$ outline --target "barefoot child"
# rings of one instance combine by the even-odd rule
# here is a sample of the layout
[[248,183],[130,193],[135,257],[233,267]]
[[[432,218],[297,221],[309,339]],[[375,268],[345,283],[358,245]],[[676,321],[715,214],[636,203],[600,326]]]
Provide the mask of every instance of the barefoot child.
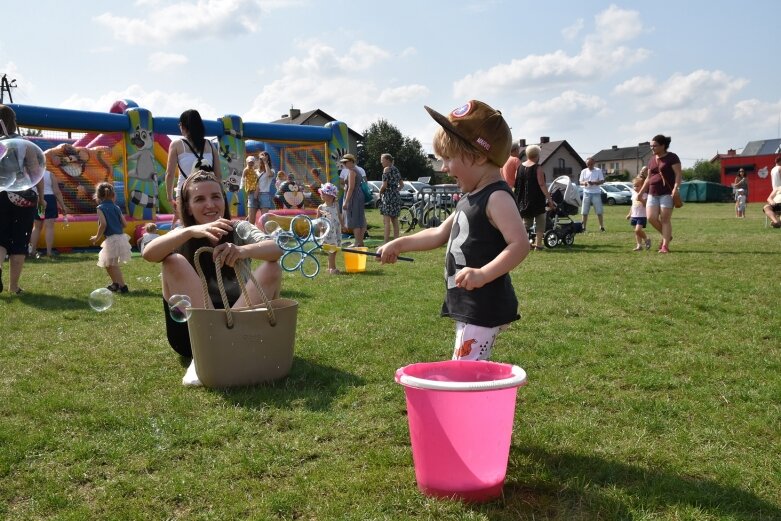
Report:
[[[318,215],[329,222],[330,228],[329,232],[323,242],[335,246],[340,246],[341,242],[341,214],[336,203],[338,192],[338,188],[331,183],[326,183],[318,190],[324,202],[318,208]],[[336,266],[336,251],[328,252],[328,271],[331,275],[340,273]]]
[[95,200],[99,203],[97,207],[98,223],[98,232],[90,238],[91,244],[96,244],[106,235],[101,248],[97,265],[105,268],[112,282],[107,288],[111,291],[125,293],[129,291],[122,274],[119,263],[127,263],[131,257],[131,249],[129,238],[123,231],[127,225],[120,208],[114,203],[115,195],[113,184],[106,182],[102,182],[96,186]]
[[741,218],[745,218],[746,198],[745,189],[740,188],[736,190],[736,201],[735,205],[736,211],[736,217]]
[[647,192],[641,192],[644,181],[643,177],[639,176],[634,179],[631,199],[632,203],[630,210],[625,219],[630,220],[630,225],[634,227],[636,242],[636,246],[632,251],[639,251],[645,248],[646,250],[650,249],[651,242],[644,230],[647,224],[647,218],[645,205],[647,198]]
[[445,117],[428,107],[424,107],[440,126],[436,131],[433,140],[434,151],[443,160],[443,171],[454,177],[464,195],[457,204],[455,211],[440,226],[395,239],[377,250],[383,263],[394,263],[402,252],[428,250],[447,244],[445,267],[446,293],[441,315],[455,319],[456,335],[453,359],[470,360],[489,360],[496,335],[519,317],[517,299],[508,273],[525,259],[530,249],[528,237],[509,187],[501,175],[501,168],[509,156],[512,138],[510,130],[500,112],[479,101],[471,100]]

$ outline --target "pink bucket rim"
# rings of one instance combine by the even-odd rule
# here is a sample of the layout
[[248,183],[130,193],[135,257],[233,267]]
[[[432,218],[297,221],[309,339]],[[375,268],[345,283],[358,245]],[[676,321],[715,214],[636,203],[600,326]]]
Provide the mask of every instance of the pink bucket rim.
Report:
[[523,386],[527,383],[527,376],[525,370],[518,366],[511,365],[511,377],[488,381],[466,382],[455,382],[432,380],[416,377],[409,375],[404,372],[405,367],[400,368],[396,373],[395,378],[396,382],[406,387],[421,389],[445,391],[484,391],[504,389]]

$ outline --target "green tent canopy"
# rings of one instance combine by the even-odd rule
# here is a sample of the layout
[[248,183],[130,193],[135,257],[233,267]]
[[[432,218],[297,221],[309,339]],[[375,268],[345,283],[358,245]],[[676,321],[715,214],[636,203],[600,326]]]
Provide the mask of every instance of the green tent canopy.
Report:
[[734,200],[732,187],[717,183],[698,180],[683,182],[680,187],[680,194],[683,200],[687,202],[726,202]]

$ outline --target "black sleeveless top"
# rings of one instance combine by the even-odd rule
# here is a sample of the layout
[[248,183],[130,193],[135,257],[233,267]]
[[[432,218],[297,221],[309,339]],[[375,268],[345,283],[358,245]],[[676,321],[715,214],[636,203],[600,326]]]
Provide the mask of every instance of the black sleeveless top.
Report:
[[538,164],[528,167],[521,164],[516,172],[515,193],[516,202],[522,217],[531,218],[546,212],[546,199],[537,179],[537,174]]
[[496,327],[519,319],[518,304],[509,274],[501,276],[480,288],[467,290],[455,286],[455,275],[463,267],[480,268],[495,258],[507,245],[500,231],[491,224],[486,213],[489,198],[495,191],[503,191],[512,194],[506,182],[499,181],[483,188],[479,192],[463,196],[457,204],[450,236],[446,250],[445,269],[446,294],[441,313],[442,316],[449,316],[455,320],[484,327]]

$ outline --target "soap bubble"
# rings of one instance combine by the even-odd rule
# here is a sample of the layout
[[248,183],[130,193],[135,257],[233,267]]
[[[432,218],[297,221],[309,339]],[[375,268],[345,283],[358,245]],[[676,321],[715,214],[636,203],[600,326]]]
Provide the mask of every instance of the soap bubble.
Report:
[[276,239],[278,246],[284,250],[288,251],[298,249],[300,245],[300,242],[297,236],[291,232],[283,231],[278,234]]
[[281,226],[276,221],[270,220],[266,222],[265,222],[263,226],[266,233],[270,235],[275,234],[273,233],[278,232],[281,230]]
[[89,297],[89,304],[92,309],[99,312],[105,311],[111,307],[113,303],[114,295],[108,288],[99,288],[93,291],[92,291]]
[[326,238],[330,231],[330,224],[327,219],[320,218],[312,220],[313,231],[312,229],[313,236],[316,242],[321,243]]
[[181,323],[186,322],[191,316],[191,310],[192,304],[189,296],[176,294],[170,297],[168,301],[169,307],[169,314],[174,321]]
[[20,138],[4,139],[0,148],[0,191],[4,190],[16,192],[26,190],[35,186],[41,181],[45,168],[45,160],[42,150],[35,144],[30,141]]
[[239,238],[246,241],[250,238],[251,232],[251,225],[245,221],[244,221],[234,223],[234,229],[236,233]]

